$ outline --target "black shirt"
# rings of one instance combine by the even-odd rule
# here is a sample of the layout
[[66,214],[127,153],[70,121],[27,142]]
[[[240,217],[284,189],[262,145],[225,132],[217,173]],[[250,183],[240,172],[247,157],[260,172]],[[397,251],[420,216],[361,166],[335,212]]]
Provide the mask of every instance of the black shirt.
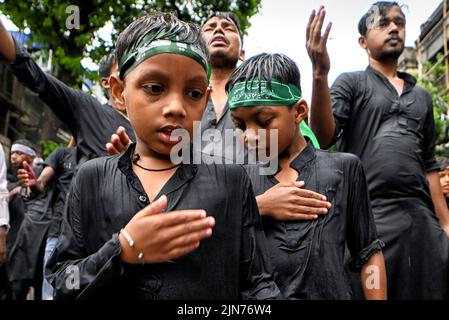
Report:
[[[215,108],[211,97],[202,116],[201,123],[201,128],[198,132],[202,136],[196,141],[201,141],[201,149],[196,151],[210,155],[220,162],[229,164],[234,163],[242,164],[246,163],[247,152],[246,151],[243,144],[243,140],[237,135],[236,129],[231,117],[231,113],[228,104],[226,104],[219,119],[217,120]],[[211,133],[219,133],[219,136],[214,135]],[[209,130],[211,134],[207,134]]]
[[[299,172],[298,180],[306,182],[304,188],[325,195],[332,206],[327,215],[320,215],[318,219],[313,221],[279,221],[268,218],[264,219],[263,226],[268,242],[268,248],[274,271],[275,281],[286,299],[352,299],[352,293],[348,276],[345,270],[345,248],[348,247],[352,258],[350,264],[352,271],[358,271],[374,252],[382,250],[383,242],[378,239],[370,205],[364,172],[359,159],[353,155],[341,153],[332,153],[314,149],[313,144],[309,144],[289,166]],[[252,182],[255,194],[260,195],[280,182],[274,176],[260,175],[259,166],[248,166],[247,170]]]
[[[52,273],[48,277],[55,288],[55,297],[62,299],[72,298],[131,299],[265,299],[277,297],[279,291],[272,279],[271,268],[266,251],[266,241],[261,226],[259,214],[249,178],[242,167],[233,165],[181,165],[165,185],[158,195],[166,194],[169,201],[166,211],[181,209],[203,209],[217,220],[211,238],[202,241],[197,250],[173,261],[142,266],[130,265],[120,262],[120,246],[117,234],[137,212],[149,204],[147,196],[138,178],[132,170],[131,155],[136,145],[132,145],[124,155],[95,159],[84,164],[76,175],[70,196],[68,213],[64,220],[59,245],[47,266]],[[79,272],[79,289],[66,288],[69,272],[75,266]]]
[[72,179],[75,172],[76,162],[76,148],[58,148],[50,154],[44,163],[44,166],[50,166],[55,171],[54,182],[54,188],[52,214],[52,220],[47,237],[59,237],[60,229],[67,194],[69,190]]
[[108,155],[105,144],[110,141],[111,135],[116,132],[118,126],[123,126],[131,139],[135,142],[135,135],[128,119],[127,119],[112,107],[107,104],[102,104],[93,97],[86,93],[79,90],[75,90],[69,87],[54,77],[42,71],[42,70],[24,49],[15,40],[16,48],[16,58],[14,62],[10,64],[13,72],[17,78],[22,84],[38,94],[41,99],[48,105],[60,120],[68,126],[77,143],[77,161],[81,163],[87,160],[98,157]]
[[428,92],[416,85],[416,80],[408,74],[399,72],[398,76],[404,80],[403,93],[399,95],[394,87],[384,75],[369,66],[365,71],[341,74],[331,88],[332,103],[336,127],[337,150],[356,154],[361,160],[366,173],[372,208],[379,238],[386,243],[384,254],[386,264],[388,288],[388,297],[392,299],[447,299],[449,286],[449,239],[443,231],[435,214],[426,173],[439,169],[434,154],[436,139],[432,100]]
[[361,159],[366,172],[371,198],[375,202],[378,198],[391,197],[417,197],[431,205],[430,193],[425,173],[439,168],[434,155],[436,133],[434,124],[432,100],[428,92],[416,85],[416,80],[411,76],[405,73],[397,73],[404,81],[403,93],[399,96],[393,85],[381,73],[369,66],[364,72],[343,73],[335,82],[331,88],[331,92],[336,129],[336,136],[340,137],[337,146],[338,151],[353,153]]

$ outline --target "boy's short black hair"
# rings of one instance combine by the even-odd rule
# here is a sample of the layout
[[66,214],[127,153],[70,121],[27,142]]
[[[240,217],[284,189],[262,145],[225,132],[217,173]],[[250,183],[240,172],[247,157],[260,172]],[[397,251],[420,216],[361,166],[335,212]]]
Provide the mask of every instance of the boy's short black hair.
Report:
[[98,70],[100,78],[106,78],[110,76],[113,64],[117,62],[117,60],[114,49],[112,51],[107,54],[103,56],[99,63],[99,70]]
[[301,91],[300,76],[300,72],[296,63],[286,55],[282,54],[277,54],[261,53],[246,60],[232,73],[226,85],[226,91],[228,92],[237,82],[250,80],[256,77],[260,79],[264,79],[270,83],[273,78],[283,83],[296,85]]
[[198,45],[203,52],[205,57],[209,56],[207,46],[202,36],[199,26],[179,20],[174,14],[155,12],[141,17],[130,24],[118,37],[116,45],[116,59],[120,62],[127,48],[128,48],[136,41],[147,34],[163,30],[165,30],[164,37],[170,37],[177,36],[180,42]]
[[242,46],[243,48],[244,37],[239,19],[234,13],[230,12],[214,12],[206,18],[202,26],[203,26],[211,19],[215,17],[232,21],[236,26],[238,30],[241,41]]
[[389,10],[393,7],[399,7],[405,18],[405,14],[402,11],[402,6],[398,2],[394,1],[378,1],[371,5],[370,9],[365,13],[359,21],[358,26],[358,30],[361,36],[366,36],[368,29],[368,25],[373,22],[369,22],[376,20],[376,14],[380,15],[380,18],[384,17],[388,14]]
[[38,149],[36,145],[32,142],[26,139],[19,139],[13,142],[15,143],[12,144],[20,144],[28,147],[35,151],[37,154],[38,150]]

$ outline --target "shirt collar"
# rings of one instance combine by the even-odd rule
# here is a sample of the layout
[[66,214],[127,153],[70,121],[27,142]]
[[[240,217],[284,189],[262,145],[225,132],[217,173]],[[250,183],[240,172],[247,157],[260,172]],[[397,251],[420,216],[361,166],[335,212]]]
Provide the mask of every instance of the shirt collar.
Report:
[[[196,175],[197,171],[197,166],[193,164],[193,160],[191,158],[191,164],[181,164],[180,166],[162,189],[160,194],[168,194],[178,189],[183,185],[189,181]],[[126,176],[128,180],[136,190],[141,191],[142,188],[139,180],[135,174],[132,168],[132,162],[131,158],[136,146],[136,143],[132,143],[128,148],[127,151],[120,156],[118,162],[118,167],[121,172]],[[191,154],[192,156],[192,149]]]
[[[417,82],[416,78],[409,74],[405,72],[402,72],[398,71],[397,73],[399,78],[403,79],[405,83],[404,86],[404,91],[409,90],[410,90],[415,86]],[[386,77],[382,73],[375,69],[370,65],[369,64],[366,70],[366,71],[380,78],[389,85],[391,85],[391,84]]]
[[309,138],[305,137],[307,144],[306,146],[296,158],[291,162],[290,167],[295,169],[298,171],[302,171],[302,169],[308,165],[312,161],[316,158],[316,152],[312,142]]

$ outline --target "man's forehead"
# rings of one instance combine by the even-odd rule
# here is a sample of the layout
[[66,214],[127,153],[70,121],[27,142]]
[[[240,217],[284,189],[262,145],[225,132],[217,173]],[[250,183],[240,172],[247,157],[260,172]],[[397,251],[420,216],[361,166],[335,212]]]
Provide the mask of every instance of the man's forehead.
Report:
[[206,21],[204,25],[208,25],[214,23],[219,23],[217,22],[224,23],[228,23],[233,25],[237,27],[235,22],[229,17],[227,17],[213,16]]
[[395,16],[399,15],[405,18],[405,15],[400,7],[396,5],[394,5],[384,8],[385,9],[380,12],[380,16],[384,18],[387,17]]

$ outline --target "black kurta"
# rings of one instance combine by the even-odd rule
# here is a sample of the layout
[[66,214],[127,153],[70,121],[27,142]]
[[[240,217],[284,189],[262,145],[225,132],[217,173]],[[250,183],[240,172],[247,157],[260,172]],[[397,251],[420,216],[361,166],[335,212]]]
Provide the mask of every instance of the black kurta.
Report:
[[[374,252],[382,250],[383,244],[377,237],[375,226],[370,206],[365,176],[360,162],[353,154],[333,153],[317,150],[310,143],[290,165],[294,169],[299,173],[298,181],[305,181],[305,188],[325,195],[332,206],[327,215],[323,215],[313,221],[277,221],[267,218],[262,222],[268,242],[268,247],[274,270],[275,281],[286,299],[352,299],[352,293],[348,276],[345,270],[345,249],[347,244],[353,259],[350,264],[352,271],[358,271]],[[279,183],[274,176],[260,175],[258,166],[248,166],[247,170],[252,182],[255,194],[259,195]]]
[[[8,276],[10,281],[34,279],[36,277],[42,277],[42,273],[43,261],[46,238],[52,215],[51,208],[53,189],[51,184],[43,193],[29,197],[26,195],[26,189],[22,188],[19,197],[22,197],[24,205],[24,217],[19,229],[14,243],[8,258]],[[37,178],[41,172],[41,169],[34,168]]]
[[58,148],[52,152],[44,162],[44,166],[50,166],[55,171],[54,182],[54,190],[52,206],[52,213],[51,222],[47,237],[58,237],[60,232],[60,227],[64,210],[66,199],[75,170],[76,164],[76,148]]
[[405,73],[397,73],[405,81],[403,93],[399,96],[393,85],[380,73],[369,66],[366,71],[342,74],[332,86],[331,92],[336,129],[335,139],[340,138],[337,142],[338,151],[353,153],[361,159],[366,173],[373,212],[379,236],[387,244],[384,250],[388,279],[388,297],[394,299],[430,299],[447,298],[449,241],[442,229],[435,214],[426,173],[439,169],[434,157],[435,131],[431,96],[423,89],[417,86],[415,78]]
[[[228,104],[226,104],[219,119],[217,119],[216,113],[212,98],[210,98],[203,114],[201,121],[201,130],[197,132],[201,134],[201,136],[198,141],[201,141],[201,147],[196,152],[203,152],[215,158],[220,163],[235,163],[242,164],[246,163],[247,153],[241,138],[236,136],[237,131],[233,122]],[[207,134],[208,130],[216,130],[216,132],[220,134],[220,139],[209,137]],[[202,141],[203,137],[205,139],[209,138],[210,140]],[[219,154],[216,153],[217,150]]]
[[41,99],[45,102],[62,122],[66,124],[75,138],[77,143],[77,159],[79,163],[94,158],[108,155],[105,144],[110,141],[111,136],[117,129],[120,125],[124,127],[131,140],[135,141],[135,135],[129,121],[109,104],[102,104],[93,97],[82,91],[72,89],[54,77],[44,72],[29,55],[25,49],[15,42],[16,48],[16,58],[14,62],[10,64],[12,70],[16,77],[22,84],[38,94]]
[[[169,200],[167,211],[179,209],[205,209],[208,215],[214,216],[216,222],[211,238],[202,241],[200,247],[193,252],[173,261],[142,266],[129,265],[120,261],[120,246],[117,234],[137,212],[149,204],[148,198],[139,180],[132,170],[130,156],[136,145],[132,145],[124,155],[96,159],[85,163],[80,169],[72,186],[68,212],[64,219],[59,245],[47,266],[50,280],[55,289],[55,297],[61,299],[79,298],[124,299],[264,299],[277,297],[279,291],[272,279],[271,268],[266,250],[266,242],[250,181],[242,167],[233,165],[181,165],[163,188],[159,195],[166,194]],[[75,266],[79,273],[79,289],[68,288],[66,284]]]

